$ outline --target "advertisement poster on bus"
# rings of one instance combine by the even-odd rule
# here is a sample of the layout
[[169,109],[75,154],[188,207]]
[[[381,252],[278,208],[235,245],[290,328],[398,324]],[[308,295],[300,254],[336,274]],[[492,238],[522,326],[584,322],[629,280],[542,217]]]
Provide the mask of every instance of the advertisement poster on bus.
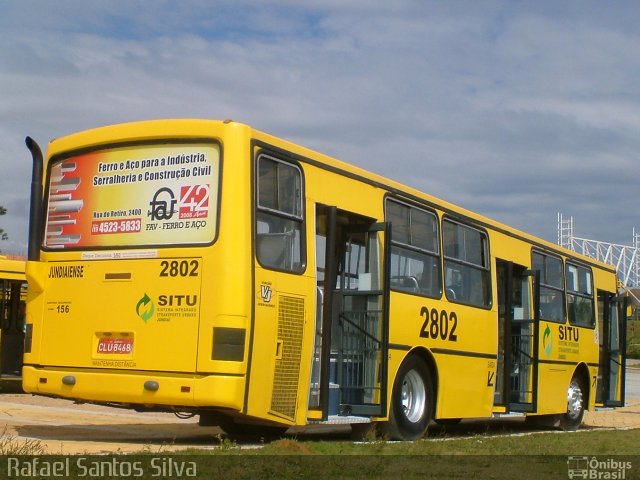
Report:
[[213,143],[179,143],[173,144],[127,146],[85,153],[52,163],[49,177],[45,247],[53,249],[158,246],[176,244],[208,244],[215,238],[220,160],[220,147]]

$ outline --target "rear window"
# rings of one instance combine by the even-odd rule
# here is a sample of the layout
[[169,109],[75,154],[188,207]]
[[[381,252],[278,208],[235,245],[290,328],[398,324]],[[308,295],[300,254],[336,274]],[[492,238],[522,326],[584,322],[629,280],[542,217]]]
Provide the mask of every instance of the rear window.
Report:
[[170,143],[120,146],[52,159],[49,165],[44,247],[50,249],[78,249],[205,244],[212,243],[216,237],[220,162],[220,145],[213,143],[178,142]]

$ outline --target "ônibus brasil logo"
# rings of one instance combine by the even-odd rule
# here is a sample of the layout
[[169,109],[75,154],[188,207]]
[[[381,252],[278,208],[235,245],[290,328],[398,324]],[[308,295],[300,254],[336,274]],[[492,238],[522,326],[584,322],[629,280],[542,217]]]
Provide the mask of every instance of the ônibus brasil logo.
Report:
[[139,300],[136,306],[136,312],[139,317],[146,323],[155,313],[155,309],[154,304],[150,297],[145,293],[143,297]]

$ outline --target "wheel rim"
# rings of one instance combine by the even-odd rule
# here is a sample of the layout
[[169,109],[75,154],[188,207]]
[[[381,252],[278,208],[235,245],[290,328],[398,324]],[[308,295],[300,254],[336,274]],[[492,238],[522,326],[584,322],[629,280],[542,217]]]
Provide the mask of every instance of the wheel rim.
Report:
[[578,382],[574,380],[570,383],[567,394],[568,403],[567,404],[567,414],[571,419],[575,419],[579,418],[583,410],[583,397],[582,392],[580,386]]
[[415,370],[410,370],[405,376],[402,383],[401,398],[402,409],[404,414],[408,421],[415,423],[419,421],[424,416],[426,401],[426,391],[424,382],[419,373]]

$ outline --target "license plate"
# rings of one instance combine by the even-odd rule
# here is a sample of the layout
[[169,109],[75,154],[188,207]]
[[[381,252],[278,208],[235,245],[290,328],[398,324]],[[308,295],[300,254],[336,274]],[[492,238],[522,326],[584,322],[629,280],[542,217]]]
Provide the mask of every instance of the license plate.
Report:
[[131,354],[133,350],[133,338],[123,338],[103,337],[98,340],[97,353],[100,354]]

